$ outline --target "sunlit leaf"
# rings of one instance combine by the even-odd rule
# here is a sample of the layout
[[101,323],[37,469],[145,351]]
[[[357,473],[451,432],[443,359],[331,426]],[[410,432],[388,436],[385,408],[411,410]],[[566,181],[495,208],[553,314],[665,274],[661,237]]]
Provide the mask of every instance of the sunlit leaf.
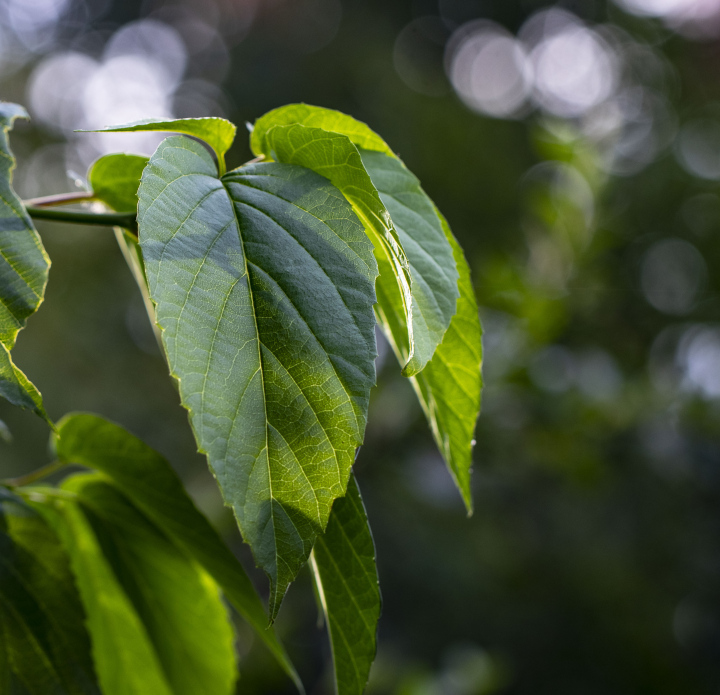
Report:
[[318,538],[313,553],[315,577],[328,624],[334,663],[337,695],[363,695],[375,654],[377,626],[381,608],[381,600],[375,561],[375,549],[363,503],[355,479],[351,476],[346,497],[335,501],[325,534]]
[[271,580],[270,614],[275,616],[287,587],[307,560],[316,536],[324,530],[334,498],[344,494],[356,447],[363,441],[370,388],[375,381],[374,290],[376,267],[370,242],[341,193],[323,178],[307,169],[276,163],[250,164],[219,179],[213,162],[201,144],[175,136],[164,141],[152,157],[139,189],[139,234],[149,286],[172,374],[178,379],[182,403],[188,408],[200,451],[206,452],[227,504],[233,508],[244,538]]
[[222,173],[226,170],[224,156],[231,146],[234,140],[236,132],[236,126],[228,120],[217,117],[204,117],[202,118],[174,119],[146,119],[126,124],[106,127],[92,132],[139,132],[143,131],[180,133],[192,136],[204,141],[214,150]]
[[93,195],[114,210],[121,212],[137,211],[137,192],[143,170],[148,161],[147,157],[131,154],[118,154],[106,155],[94,162],[88,173],[88,181],[92,189]]
[[31,220],[12,187],[12,177],[15,161],[9,146],[9,132],[17,118],[27,118],[27,114],[23,108],[15,104],[0,102],[0,349],[0,381],[0,394],[16,405],[32,410],[50,422],[43,408],[39,392],[11,361],[9,353],[15,343],[18,332],[25,326],[28,317],[36,311],[43,300],[50,262]]
[[58,435],[54,441],[59,460],[83,465],[101,472],[176,544],[192,557],[209,573],[222,589],[227,598],[252,626],[301,690],[301,685],[296,673],[272,629],[267,628],[267,614],[247,574],[208,521],[197,509],[169,464],[162,456],[122,428],[97,416],[88,414],[72,414],[58,422]]
[[77,494],[86,515],[116,576],[147,631],[174,695],[220,695],[233,693],[237,675],[232,630],[215,581],[164,535],[100,474],[80,474],[65,480],[60,488]]
[[90,641],[84,626],[85,617],[66,556],[58,538],[36,512],[15,496],[0,490],[0,692],[39,695],[54,693],[61,695],[99,695],[90,650]]

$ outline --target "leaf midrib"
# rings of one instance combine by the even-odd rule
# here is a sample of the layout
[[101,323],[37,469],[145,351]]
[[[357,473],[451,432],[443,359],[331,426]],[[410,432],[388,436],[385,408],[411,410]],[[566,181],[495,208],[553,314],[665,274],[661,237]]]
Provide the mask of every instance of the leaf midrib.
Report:
[[[240,222],[232,197],[224,180],[219,178],[221,184],[229,201],[236,227],[238,239],[242,252],[245,275],[248,279],[248,290],[252,312],[252,319],[257,339],[257,351],[265,425],[265,445],[260,454],[264,451],[267,464],[268,486],[270,497],[270,513],[274,543],[275,566],[277,575],[275,579],[275,590],[278,584],[280,555],[278,549],[274,506],[273,502],[278,502],[273,493],[272,471],[270,463],[270,458],[267,405],[265,393],[265,384],[260,335],[258,327],[254,294],[249,273],[247,257],[244,241],[242,237]],[[271,619],[273,610],[271,607]]]

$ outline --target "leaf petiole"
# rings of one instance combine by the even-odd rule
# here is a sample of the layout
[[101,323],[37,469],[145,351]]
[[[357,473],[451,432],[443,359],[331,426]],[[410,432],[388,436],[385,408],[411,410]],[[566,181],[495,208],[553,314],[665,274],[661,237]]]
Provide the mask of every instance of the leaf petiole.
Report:
[[29,215],[34,219],[42,219],[60,222],[101,226],[120,227],[134,231],[138,230],[137,229],[136,213],[97,213],[78,211],[72,211],[48,209],[44,207],[25,206]]

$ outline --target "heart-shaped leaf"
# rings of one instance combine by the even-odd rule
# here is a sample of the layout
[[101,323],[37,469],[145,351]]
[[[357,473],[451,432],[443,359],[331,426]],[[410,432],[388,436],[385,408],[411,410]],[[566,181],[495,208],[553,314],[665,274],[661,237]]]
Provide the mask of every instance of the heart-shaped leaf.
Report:
[[220,177],[205,148],[188,138],[171,137],[161,144],[145,171],[139,191],[139,235],[149,287],[172,374],[178,378],[181,397],[190,414],[199,449],[207,454],[227,504],[233,508],[243,536],[271,580],[270,614],[274,618],[287,587],[307,559],[316,536],[324,530],[334,498],[344,494],[355,451],[363,439],[370,390],[375,380],[374,280],[377,273],[371,245],[343,195],[326,180],[306,169],[280,164],[251,164]]

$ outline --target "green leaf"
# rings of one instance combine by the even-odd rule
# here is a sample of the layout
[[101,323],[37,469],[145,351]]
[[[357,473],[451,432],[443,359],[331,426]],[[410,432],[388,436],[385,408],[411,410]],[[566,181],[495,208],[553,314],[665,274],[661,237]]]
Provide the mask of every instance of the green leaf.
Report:
[[467,262],[445,219],[438,213],[445,233],[451,245],[460,275],[459,283],[460,295],[457,305],[457,310],[443,339],[432,360],[422,372],[411,379],[429,423],[435,440],[448,466],[465,503],[468,513],[472,513],[472,500],[470,486],[470,478],[475,427],[480,412],[482,383],[481,370],[482,359],[481,326],[478,313],[478,308]]
[[317,539],[313,554],[313,569],[327,621],[334,661],[337,695],[362,695],[366,686],[371,666],[375,656],[377,627],[381,609],[381,600],[375,561],[375,549],[364,506],[355,479],[351,476],[346,497],[335,501],[325,534]]
[[12,363],[9,354],[15,343],[18,332],[24,327],[29,316],[35,312],[43,300],[50,262],[31,220],[12,187],[12,174],[16,163],[9,146],[9,132],[17,118],[28,118],[26,111],[19,105],[1,102],[0,107],[0,346],[5,349],[0,351],[0,394],[15,404],[32,410],[50,422],[42,406],[39,392]]
[[85,617],[70,569],[68,560],[57,537],[37,513],[16,496],[0,490],[0,693],[22,692],[31,695],[63,694],[68,695],[99,695],[90,652],[90,641],[84,626]]
[[[120,212],[137,209],[138,203],[137,193],[144,168],[149,161],[148,157],[124,154],[111,154],[100,158],[92,166],[88,174],[88,179],[96,197],[112,209]],[[115,234],[117,242],[141,292],[151,324],[155,328],[154,309],[149,298],[141,252],[135,234],[116,227]],[[159,332],[155,330],[156,338],[160,344]]]
[[411,278],[409,263],[400,238],[387,209],[363,164],[357,147],[345,135],[296,124],[288,126],[276,126],[266,133],[263,139],[267,157],[282,162],[306,167],[324,176],[341,190],[362,222],[375,247],[375,254],[380,273],[377,283],[378,300],[381,307],[385,296],[389,295],[396,299],[406,343],[410,346],[405,363],[404,373],[408,375],[416,373],[429,361],[440,339],[429,334],[418,307]]
[[[70,496],[62,498],[48,496],[43,504],[36,503],[35,508],[42,513],[61,538],[70,560],[87,617],[87,627],[91,635],[93,659],[103,695],[173,695],[146,629],[104,555],[99,541],[87,517],[79,503]],[[39,498],[41,493],[35,492],[34,497]]]
[[111,126],[91,132],[137,132],[144,131],[180,133],[192,136],[204,141],[213,149],[216,155],[221,173],[225,173],[225,163],[224,156],[231,146],[234,140],[236,132],[236,126],[226,119],[215,117],[196,118],[167,120],[161,119],[147,119],[117,126]]
[[159,454],[122,428],[97,416],[88,414],[71,414],[59,422],[55,444],[58,460],[92,468],[102,473],[141,511],[181,548],[204,568],[220,586],[228,599],[256,631],[301,691],[302,686],[296,673],[272,629],[267,629],[267,617],[261,601],[245,571],[204,516],[195,507],[169,463]]
[[[257,153],[269,153],[272,129],[293,123],[316,127],[346,135],[360,150],[364,165],[389,212],[408,260],[412,281],[413,305],[413,325],[425,319],[430,331],[414,330],[415,342],[428,333],[441,336],[442,342],[427,367],[418,373],[414,386],[427,416],[436,441],[456,481],[468,509],[472,509],[469,484],[473,435],[480,406],[481,376],[481,332],[476,303],[467,264],[445,221],[412,175],[379,137],[364,124],[335,111],[304,105],[292,105],[270,112],[257,121],[251,137],[252,149]],[[380,275],[377,285],[379,319],[401,363],[407,363],[409,352],[404,301],[396,286],[383,280],[390,274],[379,257]],[[453,264],[460,273],[457,313],[448,327],[451,306],[458,293],[447,288],[452,279],[457,277]],[[438,272],[432,271],[433,260],[438,260]],[[443,236],[451,243],[443,244]]]
[[143,170],[148,161],[147,157],[130,154],[110,154],[102,157],[93,163],[88,173],[88,181],[96,198],[100,200],[114,210],[121,212],[137,211],[137,192]]
[[233,693],[237,675],[232,630],[216,584],[204,571],[181,551],[100,474],[80,474],[65,480],[60,488],[78,495],[81,505],[99,540],[103,551],[119,581],[146,629],[174,695],[220,695]]
[[318,107],[301,103],[286,105],[273,110],[264,115],[255,122],[251,134],[250,147],[257,156],[264,153],[268,150],[264,142],[265,136],[270,129],[276,126],[299,124],[345,135],[357,146],[369,150],[379,151],[389,155],[393,155],[392,149],[367,125],[339,111]]
[[29,381],[25,375],[14,363],[6,346],[0,343],[0,395],[14,405],[31,410],[47,421],[52,428],[56,427],[45,411],[40,393],[34,385]]
[[[423,354],[430,359],[443,338],[456,309],[458,295],[458,273],[452,250],[434,206],[422,189],[417,179],[398,159],[379,152],[361,150],[362,161],[391,217],[407,256],[412,279],[414,336],[422,336],[428,342]],[[403,307],[394,287],[387,283],[378,283],[379,311],[383,325],[397,347],[401,363],[409,361],[412,348],[408,346]]]
[[334,498],[344,495],[356,448],[363,440],[370,389],[375,382],[374,281],[377,273],[371,245],[343,195],[322,177],[306,169],[278,163],[249,164],[218,179],[214,163],[198,142],[175,136],[164,141],[150,160],[139,190],[139,234],[149,286],[172,374],[178,379],[182,403],[188,408],[199,449],[207,454],[227,504],[233,508],[244,538],[271,581],[270,615],[274,618],[287,587],[309,556],[315,537],[325,529]]

